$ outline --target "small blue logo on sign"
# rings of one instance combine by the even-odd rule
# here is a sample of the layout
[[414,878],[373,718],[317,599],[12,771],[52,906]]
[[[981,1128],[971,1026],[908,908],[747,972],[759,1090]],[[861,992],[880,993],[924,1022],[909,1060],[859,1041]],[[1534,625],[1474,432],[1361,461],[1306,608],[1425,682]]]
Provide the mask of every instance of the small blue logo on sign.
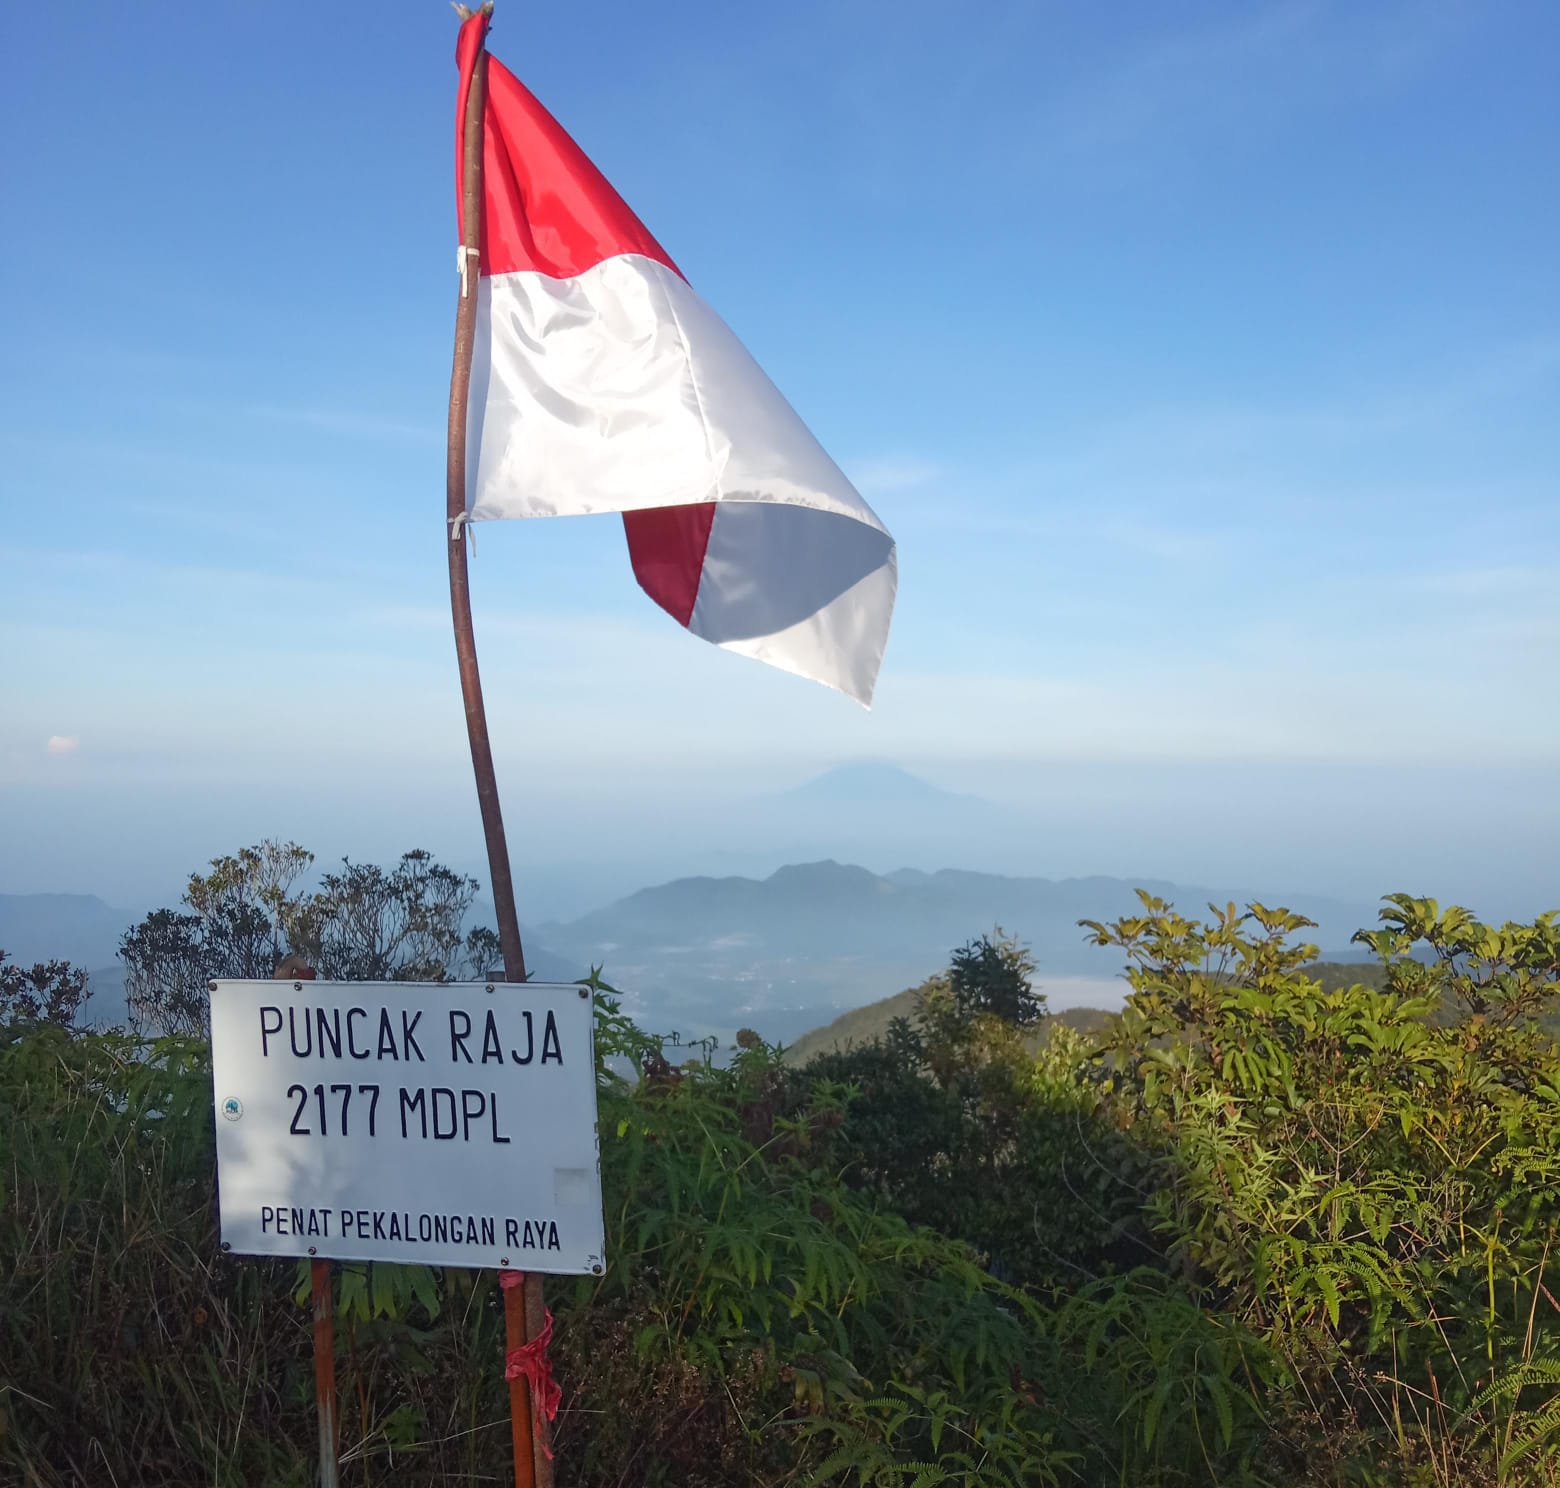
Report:
[[229,1097],[222,1104],[222,1113],[229,1121],[237,1121],[243,1115],[243,1104],[237,1097]]

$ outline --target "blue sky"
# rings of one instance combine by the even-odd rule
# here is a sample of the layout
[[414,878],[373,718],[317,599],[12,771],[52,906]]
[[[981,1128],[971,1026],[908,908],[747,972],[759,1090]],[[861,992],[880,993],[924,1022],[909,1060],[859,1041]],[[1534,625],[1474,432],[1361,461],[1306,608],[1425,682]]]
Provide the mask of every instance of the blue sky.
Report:
[[[1034,870],[1279,875],[1295,887],[1397,886],[1410,870],[1465,895],[1525,888],[1560,902],[1560,665],[1560,96],[1552,86],[1560,12],[1534,3],[1076,5],[836,3],[500,6],[490,44],[580,140],[873,501],[900,543],[901,599],[875,711],[689,639],[637,592],[615,520],[488,525],[474,561],[478,630],[506,799],[543,833],[521,859],[642,855],[655,813],[787,783],[843,758],[892,757],[947,785],[998,795],[1051,824]],[[271,830],[363,856],[423,842],[464,861],[477,833],[448,630],[442,543],[444,414],[453,310],[453,17],[433,0],[349,12],[275,0],[267,5],[8,7],[0,24],[0,148],[10,229],[0,240],[6,318],[0,384],[0,889],[90,888],[121,896]]]

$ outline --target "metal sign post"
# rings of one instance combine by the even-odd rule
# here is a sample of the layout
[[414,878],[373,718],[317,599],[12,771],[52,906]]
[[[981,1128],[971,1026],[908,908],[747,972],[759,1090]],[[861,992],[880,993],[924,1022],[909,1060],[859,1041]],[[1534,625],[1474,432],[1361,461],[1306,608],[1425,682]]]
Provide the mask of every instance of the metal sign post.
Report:
[[315,1258],[311,1264],[313,1335],[319,1451],[318,1488],[339,1488],[339,1424],[337,1414],[334,1348],[331,1266],[329,1260]]
[[331,1259],[493,1268],[500,1273],[506,1322],[505,1373],[510,1390],[519,1482],[534,1481],[536,1460],[551,1464],[536,1428],[558,1404],[546,1352],[551,1327],[544,1308],[527,1329],[525,1289],[544,1273],[601,1275],[605,1265],[597,1122],[593,999],[588,986],[528,983],[522,1000],[504,983],[355,983],[272,979],[211,982],[211,1032],[222,1245],[243,1254],[308,1257],[311,1270],[322,1486],[335,1488],[338,1427],[332,1342]]

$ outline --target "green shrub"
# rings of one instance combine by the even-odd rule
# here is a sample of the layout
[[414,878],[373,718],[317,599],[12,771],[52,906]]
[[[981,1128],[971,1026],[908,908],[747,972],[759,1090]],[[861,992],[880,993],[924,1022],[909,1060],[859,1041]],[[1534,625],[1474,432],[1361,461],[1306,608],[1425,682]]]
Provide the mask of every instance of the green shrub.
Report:
[[1560,1356],[1560,1253],[1560,1058],[1538,1023],[1560,993],[1560,941],[1552,917],[1495,931],[1462,911],[1400,896],[1388,901],[1382,931],[1364,935],[1386,963],[1385,986],[1326,989],[1303,971],[1315,948],[1291,942],[1310,922],[1257,904],[1198,925],[1147,895],[1142,915],[1090,928],[1099,943],[1124,949],[1131,963],[1128,1008],[1102,1043],[1103,1099],[1158,1158],[1159,1181],[1143,1212],[1190,1295],[1261,1337],[1285,1364],[1284,1393],[1273,1414],[1294,1452],[1327,1482],[1545,1483],[1555,1480],[1553,1360]]
[[[1049,1413],[1011,1385],[1036,1373],[1042,1349],[1024,1298],[986,1275],[963,1247],[868,1205],[813,1161],[839,1107],[823,1093],[788,1110],[777,1052],[758,1046],[725,1070],[670,1071],[602,993],[602,1148],[611,1262],[604,1277],[552,1282],[565,1406],[555,1438],[576,1483],[845,1481],[849,1474],[886,1482],[938,1452],[967,1452],[969,1482],[1051,1483],[1059,1462]],[[294,1265],[222,1257],[215,1242],[210,1071],[202,1042],[43,1030],[10,1035],[0,1049],[0,1122],[10,1135],[0,1243],[10,1261],[0,1313],[0,1371],[8,1385],[0,1459],[32,1482],[308,1482],[312,1472],[312,1367]],[[338,1294],[345,1464],[358,1482],[416,1482],[504,1472],[508,1448],[497,1289],[485,1273],[346,1266]],[[650,1066],[642,1079],[614,1078],[605,1063],[626,1053]]]
[[[1142,913],[1089,931],[1130,960],[1128,1005],[1097,1034],[1058,1029],[1038,1045],[937,978],[883,1041],[795,1069],[750,1035],[728,1065],[673,1069],[596,983],[607,1273],[549,1283],[564,1404],[554,1438],[567,1481],[582,1484],[1140,1485],[1269,1488],[1530,1488],[1560,1480],[1560,1056],[1544,1025],[1555,1017],[1560,941],[1553,918],[1494,929],[1426,900],[1393,899],[1368,940],[1383,962],[1368,986],[1312,975],[1304,921],[1280,910],[1225,908],[1201,924],[1146,896]],[[87,1033],[29,1020],[0,1027],[0,1478],[32,1484],[308,1483],[313,1477],[312,1370],[298,1266],[221,1256],[216,1244],[210,1071],[203,1040]],[[492,1273],[358,1265],[338,1268],[338,1343],[346,1482],[505,1481],[509,1443],[499,1293]]]

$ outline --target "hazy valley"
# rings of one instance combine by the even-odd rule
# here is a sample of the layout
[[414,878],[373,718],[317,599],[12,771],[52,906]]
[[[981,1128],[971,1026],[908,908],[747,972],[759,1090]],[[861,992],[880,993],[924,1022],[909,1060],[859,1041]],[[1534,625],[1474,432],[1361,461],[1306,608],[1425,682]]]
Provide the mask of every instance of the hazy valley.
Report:
[[[834,855],[755,872],[677,876],[610,898],[585,912],[540,920],[526,927],[527,954],[533,977],[570,981],[596,967],[625,994],[625,1007],[648,1028],[685,1039],[713,1034],[725,1043],[742,1025],[787,1042],[841,1015],[917,984],[946,964],[949,949],[997,925],[1031,945],[1041,984],[1053,1008],[1114,1007],[1122,997],[1119,960],[1085,943],[1079,919],[1108,919],[1134,910],[1139,887],[1195,912],[1207,904],[1260,898],[1285,905],[1318,922],[1313,936],[1325,959],[1359,959],[1348,943],[1356,930],[1374,923],[1375,906],[1260,884],[1189,885],[1146,876],[1047,877],[916,866],[877,872],[839,858],[854,850],[878,863],[895,852],[924,865],[939,851],[966,862],[987,839],[1023,832],[1028,825],[987,801],[938,789],[889,764],[854,764],[829,772],[794,792],[750,802],[732,826],[742,861],[761,863],[811,849]],[[110,1024],[124,1018],[122,972],[115,955],[120,936],[150,906],[116,907],[91,894],[0,894],[0,944],[17,962],[62,957],[92,972],[91,1020]],[[592,883],[605,891],[632,869],[603,859],[594,875],[578,875],[567,897],[587,900]],[[491,904],[479,896],[473,921],[491,923]],[[520,894],[526,904],[526,873],[520,872]]]

